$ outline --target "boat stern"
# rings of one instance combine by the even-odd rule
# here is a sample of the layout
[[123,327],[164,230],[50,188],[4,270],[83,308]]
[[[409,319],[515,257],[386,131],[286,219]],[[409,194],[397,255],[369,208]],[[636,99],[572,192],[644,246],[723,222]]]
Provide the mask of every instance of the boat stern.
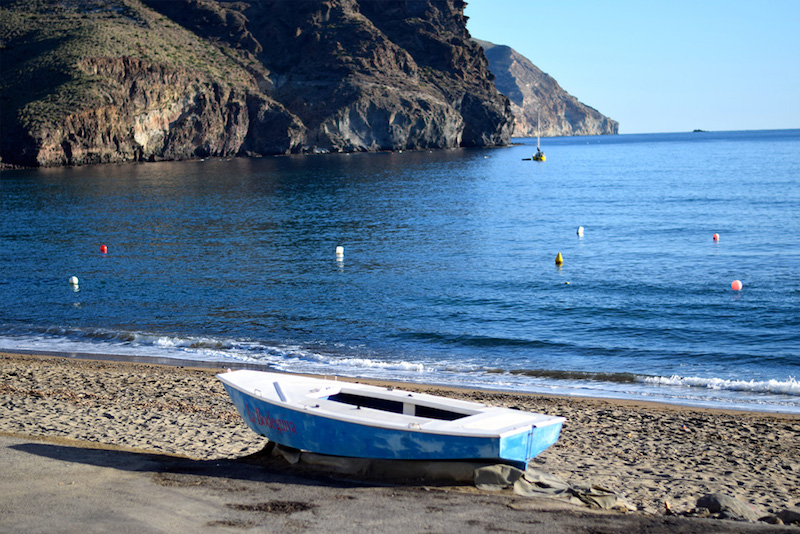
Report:
[[531,426],[526,430],[502,437],[500,444],[500,455],[501,459],[524,470],[532,459],[557,442],[565,417],[554,417]]

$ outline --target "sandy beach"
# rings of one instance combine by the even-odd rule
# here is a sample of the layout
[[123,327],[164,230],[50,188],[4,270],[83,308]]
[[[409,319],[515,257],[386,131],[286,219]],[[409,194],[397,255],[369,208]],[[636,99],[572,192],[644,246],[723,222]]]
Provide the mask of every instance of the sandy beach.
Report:
[[[551,510],[550,519],[560,517],[561,532],[579,531],[581,525],[592,524],[595,532],[612,532],[626,524],[634,530],[701,532],[797,531],[797,527],[688,517],[701,496],[717,493],[735,497],[767,517],[800,505],[800,416],[765,413],[725,411],[633,402],[498,393],[396,383],[401,388],[567,417],[559,443],[536,458],[534,466],[573,484],[596,484],[614,491],[635,509],[627,514],[594,512],[558,504],[528,504],[525,519],[504,517],[504,531],[536,531],[532,526],[544,509]],[[214,374],[221,369],[185,367],[19,354],[0,354],[2,379],[0,383],[0,432],[11,448],[3,454],[21,455],[22,443],[51,443],[67,449],[108,450],[188,462],[205,468],[258,453],[267,443],[245,426]],[[420,491],[409,486],[389,490],[383,485],[365,483],[373,500],[400,493],[419,508],[404,504],[413,513],[430,516],[436,501],[431,495],[448,495],[470,508],[469,502],[494,502],[507,511],[524,500],[510,493],[489,493],[466,487]],[[280,515],[281,527],[272,518],[271,530],[330,531],[335,523],[296,519],[306,512]],[[435,531],[486,531],[466,516],[445,517],[441,524],[430,523]],[[228,524],[205,521],[204,528],[258,527],[259,523],[228,520]],[[0,506],[0,525],[21,513],[7,499]],[[316,498],[334,502],[343,491],[330,491],[329,483],[320,482]],[[404,531],[423,531],[426,524],[422,516],[414,528]],[[297,476],[287,464],[284,477]],[[6,463],[0,470],[12,473]]]

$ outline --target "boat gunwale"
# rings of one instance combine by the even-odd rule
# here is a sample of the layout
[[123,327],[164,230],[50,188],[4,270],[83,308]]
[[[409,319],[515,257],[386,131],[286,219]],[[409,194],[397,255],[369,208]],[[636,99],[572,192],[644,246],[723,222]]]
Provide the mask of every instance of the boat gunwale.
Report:
[[[446,400],[472,404],[485,408],[478,412],[453,421],[442,420],[389,412],[371,408],[362,408],[362,413],[371,413],[389,415],[406,419],[402,422],[381,420],[374,418],[359,417],[345,411],[340,412],[290,401],[284,401],[256,394],[255,389],[251,391],[224,378],[225,373],[221,373],[216,376],[225,384],[235,389],[244,395],[271,405],[295,412],[309,414],[330,420],[371,427],[403,432],[455,436],[484,439],[503,439],[520,433],[529,432],[535,428],[541,428],[565,422],[565,417],[521,411],[500,407],[493,407],[480,403],[439,397]],[[540,419],[502,427],[497,430],[486,430],[478,428],[466,428],[463,423],[471,423],[479,420],[479,416],[489,417],[500,413],[516,413],[529,415],[531,419]],[[355,385],[359,388],[378,388],[373,386],[343,382],[343,386]],[[305,379],[324,382],[331,382],[323,379],[301,377]],[[396,392],[411,393],[404,390],[392,389]],[[286,374],[287,378],[298,375]],[[428,394],[419,394],[431,397],[436,397]],[[336,401],[328,401],[346,406]],[[317,400],[323,400],[320,396]],[[474,417],[471,421],[465,421]]]

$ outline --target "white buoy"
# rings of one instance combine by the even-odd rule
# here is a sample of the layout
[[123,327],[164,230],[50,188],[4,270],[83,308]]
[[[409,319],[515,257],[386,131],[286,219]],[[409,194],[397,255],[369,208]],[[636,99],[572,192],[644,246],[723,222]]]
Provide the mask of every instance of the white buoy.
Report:
[[577,230],[577,235],[579,236],[583,236],[584,234],[584,228],[583,226],[579,226]]
[[71,276],[69,279],[69,281],[70,285],[77,286],[79,283],[79,281],[77,277],[75,276]]
[[336,249],[336,256],[339,257],[343,256],[344,254],[344,247],[342,246],[337,246]]

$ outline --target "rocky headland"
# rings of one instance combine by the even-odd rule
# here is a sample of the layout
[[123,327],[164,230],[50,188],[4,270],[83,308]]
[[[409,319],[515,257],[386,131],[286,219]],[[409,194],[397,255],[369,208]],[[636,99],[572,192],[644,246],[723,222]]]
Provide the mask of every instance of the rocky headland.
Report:
[[537,135],[537,120],[539,125],[539,135],[544,137],[582,135],[602,135],[618,133],[618,122],[603,115],[595,109],[582,103],[559,86],[555,79],[543,72],[528,59],[509,47],[475,39],[482,46],[489,61],[489,67],[495,77],[495,82],[499,91],[510,99],[514,118],[513,137],[533,137]]
[[5,165],[44,166],[341,151],[366,151],[508,145],[513,120],[509,100],[497,91],[484,54],[467,32],[462,0],[256,0],[248,2],[225,0],[11,0],[0,4],[0,99],[0,158]]

